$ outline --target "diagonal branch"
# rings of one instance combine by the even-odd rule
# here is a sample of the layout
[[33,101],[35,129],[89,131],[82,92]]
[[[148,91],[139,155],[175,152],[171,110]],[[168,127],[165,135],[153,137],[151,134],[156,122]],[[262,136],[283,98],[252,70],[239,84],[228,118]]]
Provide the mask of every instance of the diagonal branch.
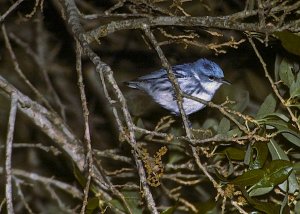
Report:
[[76,165],[81,172],[84,168],[84,156],[83,149],[79,140],[73,134],[67,125],[63,122],[59,116],[54,113],[49,111],[41,105],[31,99],[18,90],[1,76],[0,77],[0,87],[1,91],[5,93],[6,96],[11,97],[14,92],[18,102],[18,109],[32,120],[34,124],[41,128],[41,130],[62,148],[69,155]]

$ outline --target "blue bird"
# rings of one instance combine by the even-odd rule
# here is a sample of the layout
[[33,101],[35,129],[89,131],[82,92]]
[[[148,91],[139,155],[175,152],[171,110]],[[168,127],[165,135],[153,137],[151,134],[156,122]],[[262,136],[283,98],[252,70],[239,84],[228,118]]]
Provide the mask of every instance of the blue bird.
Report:
[[[215,63],[209,60],[203,58],[191,63],[173,66],[172,70],[183,93],[208,101],[212,99],[215,93],[223,83],[230,84],[230,83],[224,80],[224,75],[222,69]],[[138,89],[144,91],[150,95],[154,100],[156,102],[169,111],[176,115],[180,115],[174,90],[172,85],[168,77],[166,69],[161,69],[147,75],[140,77],[135,80],[126,82],[130,88]],[[183,98],[183,109],[187,115],[189,115],[204,108],[205,104],[187,98]]]

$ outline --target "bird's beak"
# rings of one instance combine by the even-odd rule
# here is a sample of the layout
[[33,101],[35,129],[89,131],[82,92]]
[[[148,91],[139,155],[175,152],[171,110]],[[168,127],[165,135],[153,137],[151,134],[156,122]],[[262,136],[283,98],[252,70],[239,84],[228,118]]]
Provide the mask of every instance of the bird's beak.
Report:
[[228,81],[222,78],[220,80],[221,83],[224,83],[230,85],[232,84]]

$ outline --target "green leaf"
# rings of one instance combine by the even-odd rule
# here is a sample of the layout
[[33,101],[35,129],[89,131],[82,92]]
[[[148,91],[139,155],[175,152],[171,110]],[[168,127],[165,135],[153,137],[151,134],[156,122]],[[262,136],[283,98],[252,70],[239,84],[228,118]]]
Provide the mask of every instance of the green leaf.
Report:
[[233,129],[229,131],[228,130],[227,136],[230,137],[237,137],[241,136],[243,132],[238,128],[234,128],[236,129]]
[[272,186],[267,186],[263,187],[258,187],[253,189],[249,192],[249,196],[251,197],[264,195],[264,194],[268,193],[273,190],[274,187]]
[[290,142],[299,147],[300,147],[300,135],[295,136],[295,135],[288,133],[282,133],[283,136]]
[[249,186],[253,185],[258,182],[262,179],[265,173],[264,170],[260,169],[253,169],[255,170],[250,170],[244,173],[240,176],[236,178],[232,181],[233,184],[243,186]]
[[257,120],[259,124],[263,125],[267,125],[271,126],[275,128],[289,141],[299,147],[300,147],[300,135],[298,131],[287,121],[283,120],[282,118],[275,114],[271,114],[273,115],[268,115],[265,117],[259,120]]
[[208,129],[212,128],[213,130],[217,130],[218,124],[217,120],[215,119],[209,118],[206,120],[205,121],[202,126],[203,129]]
[[[243,195],[247,200],[249,204],[251,204],[254,208],[267,214],[279,214],[280,208],[280,206],[276,204],[267,202],[262,202],[251,197],[249,195],[244,188],[240,188],[241,192],[242,190]],[[254,211],[250,213],[259,213]]]
[[290,88],[290,98],[294,98],[300,96],[300,73],[299,70],[296,78],[296,81],[293,82]]
[[218,131],[217,131],[218,133],[223,135],[227,135],[227,133],[230,129],[230,121],[226,118],[224,117],[220,122],[219,126],[218,127]]
[[228,147],[230,148],[226,148],[223,152],[230,160],[236,160],[240,161],[244,160],[245,154],[246,153],[244,149],[235,148],[233,147]]
[[279,67],[279,74],[280,78],[286,86],[290,87],[294,81],[295,78],[292,71],[293,65],[285,58],[284,57]]
[[140,204],[139,204],[141,200],[142,200],[140,195],[139,192],[131,191],[122,191],[123,196],[124,194],[124,199],[125,199],[130,208],[132,213],[138,214],[142,214],[143,212],[141,208],[139,208]]
[[273,113],[272,113],[266,116],[265,118],[271,118],[280,119],[286,122],[289,122],[289,118],[285,115],[281,113],[275,112]]
[[294,211],[295,211],[295,214],[300,214],[300,201],[296,201],[298,202],[296,203]]
[[292,165],[289,161],[281,160],[274,160],[265,168],[264,172],[264,176],[255,184],[249,189],[249,195],[252,196],[259,196],[267,193],[272,190],[275,186],[287,180],[292,171],[293,170]]
[[300,56],[300,48],[299,50],[300,44],[300,36],[297,35],[297,34],[289,32],[290,31],[282,31],[280,32],[276,32],[274,33],[278,38],[281,42],[283,47],[289,52],[294,54]]
[[300,162],[295,162],[297,163],[294,163],[293,167],[297,174],[300,174]]
[[[137,122],[137,126],[141,128],[144,128],[144,126],[143,122],[141,118],[138,118]],[[135,134],[136,138],[138,139],[142,136],[144,135],[140,132],[136,131]]]
[[254,204],[252,204],[254,208],[267,214],[279,214],[280,210],[280,206],[276,204],[272,203],[264,202],[257,202]]
[[220,210],[218,210],[216,201],[214,200],[209,200],[204,202],[198,203],[196,205],[197,210],[198,208],[198,214],[216,214],[220,213]]
[[268,147],[266,143],[262,142],[257,142],[251,147],[256,150],[256,157],[252,164],[252,167],[250,168],[255,169],[262,168],[267,158],[268,154]]
[[88,201],[86,209],[86,214],[91,214],[95,211],[94,210],[100,207],[99,204],[99,198],[97,197],[92,197],[94,198],[89,198]]
[[[288,194],[289,193],[293,194],[294,193],[297,191],[299,191],[299,186],[295,172],[292,172],[289,176],[287,181],[286,181],[279,185],[279,187],[282,191],[286,192],[287,188],[288,190]],[[287,187],[288,184],[288,188]]]
[[249,165],[249,170],[256,169],[262,168],[267,158],[268,154],[268,148],[266,144],[267,143],[260,142],[256,142],[253,146],[249,145],[248,146],[245,154],[244,161],[245,164]]
[[[272,157],[272,160],[277,160],[277,159],[290,161],[289,160],[289,158],[277,143],[275,140],[271,139],[269,143],[268,142],[268,147]],[[285,192],[287,188],[287,184],[288,186],[288,192],[292,194],[296,191],[299,190],[299,185],[296,177],[295,172],[292,172],[288,178],[288,182],[286,181],[283,183],[279,185],[279,187],[281,190]],[[295,169],[295,165],[293,165],[294,170]]]
[[161,214],[171,214],[175,213],[175,212],[177,208],[177,206],[173,206],[175,207],[171,207],[161,212]]
[[289,159],[287,155],[285,153],[277,143],[275,140],[271,139],[269,143],[267,145],[271,154],[272,158],[272,160],[276,160],[280,159],[281,160],[285,160],[289,161]]
[[290,88],[290,98],[294,98],[300,96],[300,86],[296,86],[292,85],[293,87]]
[[288,174],[289,176],[293,169],[292,164],[290,161],[282,160],[273,160],[270,164],[266,169],[268,173],[267,176],[268,176],[268,180],[274,185],[276,185],[282,183],[283,181],[287,179],[288,176]]
[[244,162],[246,165],[250,165],[250,164],[252,160],[252,150],[251,145],[248,145],[245,156],[244,161]]
[[264,101],[260,107],[260,108],[256,116],[257,119],[260,119],[264,117],[269,114],[274,112],[276,108],[276,101],[273,95],[271,94],[269,94]]
[[249,96],[249,92],[247,91],[243,91],[238,94],[238,97],[234,97],[236,98],[234,99],[239,101],[231,108],[237,111],[242,112],[247,108],[250,100]]
[[288,194],[285,194],[284,200],[281,202],[280,214],[289,213],[291,213],[286,211],[290,210],[288,208]]

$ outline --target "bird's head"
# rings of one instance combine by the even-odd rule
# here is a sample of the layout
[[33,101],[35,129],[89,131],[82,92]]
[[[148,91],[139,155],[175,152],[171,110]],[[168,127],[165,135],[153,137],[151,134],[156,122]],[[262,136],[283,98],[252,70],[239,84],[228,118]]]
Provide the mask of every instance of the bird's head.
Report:
[[228,81],[224,80],[224,74],[221,68],[215,63],[209,60],[202,58],[204,59],[200,59],[193,63],[193,69],[194,73],[196,76],[197,79],[198,77],[201,81],[212,82],[216,82],[220,84],[220,85],[223,83],[230,84]]

